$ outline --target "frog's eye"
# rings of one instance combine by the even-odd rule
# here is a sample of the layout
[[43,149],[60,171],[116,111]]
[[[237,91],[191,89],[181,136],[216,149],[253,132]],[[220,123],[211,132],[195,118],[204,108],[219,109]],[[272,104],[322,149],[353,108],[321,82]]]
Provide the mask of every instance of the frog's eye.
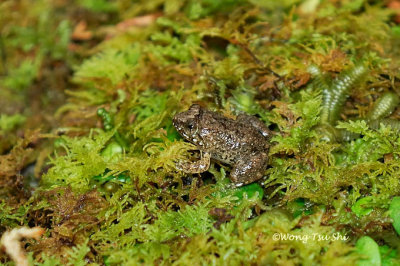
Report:
[[194,126],[192,125],[194,124],[189,123],[188,126],[189,129],[192,130]]

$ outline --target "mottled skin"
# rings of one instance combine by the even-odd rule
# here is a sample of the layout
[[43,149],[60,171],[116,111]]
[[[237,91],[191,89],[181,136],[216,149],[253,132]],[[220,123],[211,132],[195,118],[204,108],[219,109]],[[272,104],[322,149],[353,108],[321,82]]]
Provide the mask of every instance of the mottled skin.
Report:
[[196,104],[191,106],[189,110],[178,114],[173,118],[173,123],[178,132],[187,140],[197,146],[203,155],[200,161],[190,164],[181,166],[181,170],[190,173],[200,173],[208,170],[211,158],[233,166],[230,176],[231,181],[239,186],[253,182],[261,178],[267,165],[268,161],[269,138],[270,132],[266,126],[254,116],[244,115],[239,115],[236,120],[225,117],[218,113],[207,110]]

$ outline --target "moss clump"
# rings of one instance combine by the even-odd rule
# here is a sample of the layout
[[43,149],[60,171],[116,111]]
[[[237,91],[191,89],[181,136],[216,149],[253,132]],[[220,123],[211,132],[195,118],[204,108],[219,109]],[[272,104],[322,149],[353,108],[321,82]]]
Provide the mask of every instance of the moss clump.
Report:
[[[398,205],[400,167],[399,110],[399,28],[394,1],[379,2],[363,0],[315,1],[306,0],[264,1],[252,0],[234,1],[150,0],[133,2],[122,0],[37,1],[32,2],[5,0],[0,6],[0,71],[0,209],[0,233],[19,226],[39,226],[47,230],[39,241],[23,240],[32,265],[206,264],[229,265],[256,264],[300,265],[399,264]],[[273,131],[269,152],[270,161],[263,180],[242,188],[233,188],[228,178],[230,166],[213,161],[209,170],[201,174],[185,174],[175,167],[181,162],[198,160],[201,156],[195,146],[182,140],[171,123],[175,114],[187,109],[194,102],[230,117],[245,113],[257,116]],[[0,262],[11,265],[8,257],[0,250]]]

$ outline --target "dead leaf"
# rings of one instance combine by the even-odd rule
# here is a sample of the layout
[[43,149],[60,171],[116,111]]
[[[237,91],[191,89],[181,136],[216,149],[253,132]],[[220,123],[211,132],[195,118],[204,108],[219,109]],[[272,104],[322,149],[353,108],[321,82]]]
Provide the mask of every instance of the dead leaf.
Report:
[[128,19],[121,22],[116,25],[116,28],[121,31],[126,31],[128,28],[133,27],[144,27],[149,25],[155,22],[156,19],[161,16],[161,13],[153,13],[155,14],[146,15]]
[[71,40],[79,41],[83,41],[90,40],[93,36],[92,32],[87,30],[87,25],[86,21],[80,21],[75,27],[71,37],[73,39]]

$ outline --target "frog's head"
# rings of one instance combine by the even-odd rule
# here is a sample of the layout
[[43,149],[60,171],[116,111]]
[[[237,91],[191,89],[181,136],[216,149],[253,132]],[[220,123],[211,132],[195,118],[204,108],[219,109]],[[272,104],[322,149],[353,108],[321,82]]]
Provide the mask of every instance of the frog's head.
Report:
[[178,114],[174,116],[173,120],[173,124],[177,131],[187,140],[191,142],[197,142],[193,140],[195,140],[199,137],[197,136],[198,132],[198,127],[200,119],[200,117],[203,111],[200,105],[196,104],[194,104],[186,111]]

